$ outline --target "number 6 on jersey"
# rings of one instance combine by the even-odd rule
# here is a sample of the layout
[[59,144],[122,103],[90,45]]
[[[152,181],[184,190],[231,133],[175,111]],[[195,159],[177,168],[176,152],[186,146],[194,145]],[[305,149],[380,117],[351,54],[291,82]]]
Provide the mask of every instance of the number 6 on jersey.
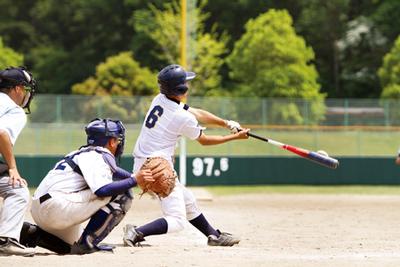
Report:
[[149,113],[149,114],[146,120],[145,124],[147,128],[153,128],[155,125],[158,119],[162,116],[163,112],[164,111],[162,107],[158,105],[156,105]]

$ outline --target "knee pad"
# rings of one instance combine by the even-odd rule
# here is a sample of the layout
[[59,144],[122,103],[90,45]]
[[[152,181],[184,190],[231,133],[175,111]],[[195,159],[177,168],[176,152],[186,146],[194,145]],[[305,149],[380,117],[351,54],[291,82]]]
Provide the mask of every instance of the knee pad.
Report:
[[133,196],[132,196],[130,191],[126,191],[128,192],[124,194],[117,197],[114,201],[119,204],[122,211],[125,215],[128,212],[131,207],[132,203]]
[[96,246],[109,235],[110,232],[121,222],[124,217],[126,213],[130,208],[132,203],[132,198],[127,194],[122,194],[124,195],[119,195],[115,198],[109,203],[94,214],[91,218],[79,242],[85,242],[89,247]]

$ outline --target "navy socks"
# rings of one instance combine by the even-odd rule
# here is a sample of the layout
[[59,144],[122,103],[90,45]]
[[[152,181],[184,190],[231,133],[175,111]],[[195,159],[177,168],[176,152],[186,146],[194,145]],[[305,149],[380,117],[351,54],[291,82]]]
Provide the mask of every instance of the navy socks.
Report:
[[144,225],[137,228],[135,229],[138,231],[142,233],[143,233],[144,238],[145,236],[154,235],[158,235],[167,233],[168,227],[167,221],[163,218],[159,218],[159,219]]
[[220,234],[210,225],[202,213],[199,216],[194,219],[190,220],[189,222],[206,236],[213,235],[217,236],[218,238]]
[[[144,237],[146,236],[163,234],[167,233],[168,227],[167,221],[163,218],[159,218],[159,219],[139,227],[135,229],[142,233]],[[217,237],[219,237],[220,234],[210,225],[202,213],[199,216],[194,219],[189,221],[190,223],[206,236],[213,235]]]

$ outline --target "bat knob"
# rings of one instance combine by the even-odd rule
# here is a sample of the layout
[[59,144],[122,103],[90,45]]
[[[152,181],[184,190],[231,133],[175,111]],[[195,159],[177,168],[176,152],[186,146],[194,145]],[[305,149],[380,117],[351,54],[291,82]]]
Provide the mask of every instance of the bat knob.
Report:
[[324,156],[328,157],[329,156],[327,152],[323,150],[318,150],[317,153]]

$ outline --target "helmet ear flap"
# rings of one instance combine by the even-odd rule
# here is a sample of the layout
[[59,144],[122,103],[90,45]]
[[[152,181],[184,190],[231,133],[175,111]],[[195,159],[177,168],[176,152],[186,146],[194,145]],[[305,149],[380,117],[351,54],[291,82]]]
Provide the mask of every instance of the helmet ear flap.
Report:
[[179,94],[177,95],[182,95],[186,93],[188,89],[188,86],[185,84],[181,84],[177,86],[176,87],[176,92]]
[[167,86],[160,84],[160,89],[161,93],[162,93],[166,95],[176,96],[185,94],[187,92],[188,88],[189,87],[185,84],[180,84],[176,86],[173,88],[168,88]]

